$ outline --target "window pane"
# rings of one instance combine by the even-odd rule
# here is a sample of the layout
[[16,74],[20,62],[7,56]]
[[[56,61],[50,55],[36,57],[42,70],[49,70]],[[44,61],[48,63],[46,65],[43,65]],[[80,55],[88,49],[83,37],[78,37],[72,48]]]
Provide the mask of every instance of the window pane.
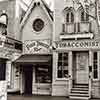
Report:
[[82,11],[81,14],[81,21],[84,21],[84,11]]
[[95,79],[98,78],[98,71],[96,70],[94,70],[94,77]]
[[52,67],[48,66],[45,66],[44,64],[45,67],[40,66],[38,67],[37,65],[36,72],[36,83],[51,83],[51,78],[52,74],[51,76],[52,73],[50,68]]
[[97,52],[94,52],[93,57],[93,75],[94,79],[98,78],[98,63]]
[[69,13],[67,13],[66,18],[66,22],[69,22]]
[[89,21],[89,16],[90,15],[86,14],[86,21]]
[[74,22],[74,15],[71,11],[71,22]]
[[62,60],[62,53],[59,53],[58,58],[60,60]]
[[58,78],[62,78],[62,71],[60,70],[58,70]]

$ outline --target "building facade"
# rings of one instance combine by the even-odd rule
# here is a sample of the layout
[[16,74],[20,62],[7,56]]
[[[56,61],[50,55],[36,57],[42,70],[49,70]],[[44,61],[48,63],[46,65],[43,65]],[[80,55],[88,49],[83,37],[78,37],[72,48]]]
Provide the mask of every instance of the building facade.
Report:
[[[4,1],[0,1],[0,84],[1,88],[0,86],[2,92],[0,92],[0,95],[2,100],[5,99],[2,97],[6,96],[5,97],[6,99],[7,95],[5,96],[5,94],[7,93],[3,93],[6,92],[7,92],[6,90],[6,86],[8,89],[8,92],[12,91],[17,88],[16,82],[15,81],[18,80],[18,75],[17,75],[18,73],[17,68],[13,67],[13,61],[19,57],[21,55],[22,51],[22,42],[15,38],[16,37],[15,34],[15,30],[14,32],[15,28],[14,29],[15,25],[15,18],[16,18],[15,14],[16,8],[15,10],[16,1],[12,0],[13,1],[5,0]],[[13,71],[14,73],[12,76]],[[15,84],[13,83],[15,82]],[[5,90],[4,90],[3,90],[4,88]]]
[[21,23],[21,40],[23,43],[23,52],[21,56],[14,62],[16,67],[18,67],[21,69],[19,86],[20,92],[23,94],[38,94],[47,95],[51,95],[52,83],[52,52],[50,48],[52,43],[53,23],[52,14],[51,16],[50,10],[45,2],[41,0],[33,0],[23,19]]
[[20,91],[21,94],[34,94],[43,95],[62,96],[66,96],[72,98],[80,98],[84,99],[95,98],[100,98],[100,65],[99,67],[100,61],[100,33],[98,27],[97,21],[88,14],[91,14],[95,16],[96,12],[95,14],[96,9],[93,7],[87,14],[84,10],[82,6],[78,5],[76,1],[70,0],[55,0],[54,3],[54,15],[52,19],[52,13],[45,2],[42,0],[33,0],[23,19],[21,23],[20,38],[23,44],[23,51],[19,58],[14,60],[12,64],[12,73],[10,81],[12,83],[10,84],[11,88],[10,92],[13,92]]
[[[76,1],[70,0],[55,0],[54,7],[54,24],[53,45],[55,48],[55,50],[53,52],[53,76],[52,91],[52,95],[57,95],[61,96],[61,95],[70,97],[71,98],[82,98],[86,99],[89,98],[94,97],[98,98],[100,93],[100,65],[99,67],[100,61],[100,32],[98,28],[98,26],[96,22],[89,14],[95,15],[95,8],[91,8],[90,12],[88,13],[85,12],[82,5],[78,5]],[[87,88],[87,94],[86,91],[84,95],[84,91],[83,87],[86,88]]]

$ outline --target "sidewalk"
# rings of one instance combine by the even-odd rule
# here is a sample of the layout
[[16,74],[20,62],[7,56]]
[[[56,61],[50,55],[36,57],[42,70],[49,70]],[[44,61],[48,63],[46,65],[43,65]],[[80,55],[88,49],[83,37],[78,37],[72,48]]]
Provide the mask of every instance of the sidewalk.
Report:
[[66,97],[60,97],[46,96],[29,96],[15,95],[8,95],[8,99],[6,100],[66,100]]
[[[30,96],[16,95],[8,95],[8,99],[6,100],[69,100],[69,99],[65,97],[61,97],[47,96]],[[100,100],[100,99],[90,99],[93,100]]]

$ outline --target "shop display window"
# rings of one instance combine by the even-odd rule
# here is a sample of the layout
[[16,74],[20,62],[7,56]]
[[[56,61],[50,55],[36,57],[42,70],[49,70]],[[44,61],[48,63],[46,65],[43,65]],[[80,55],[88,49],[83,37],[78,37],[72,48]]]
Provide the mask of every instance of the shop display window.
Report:
[[68,53],[59,53],[58,56],[58,78],[67,78],[68,76]]
[[52,77],[51,68],[52,67],[46,66],[48,67],[38,66],[36,69],[36,83],[51,83],[52,78],[51,80]]

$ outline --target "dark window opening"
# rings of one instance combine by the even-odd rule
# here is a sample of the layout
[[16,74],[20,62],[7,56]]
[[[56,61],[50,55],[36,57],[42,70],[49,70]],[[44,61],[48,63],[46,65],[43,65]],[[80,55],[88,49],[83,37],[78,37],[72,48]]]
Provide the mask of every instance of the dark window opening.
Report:
[[40,65],[38,66],[37,64],[36,69],[36,83],[51,83],[52,81],[52,73],[51,66],[45,65]]
[[20,43],[16,43],[15,41],[15,49],[22,50],[22,44]]
[[93,57],[93,75],[94,79],[97,79],[98,77],[98,57],[97,52],[94,52]]
[[0,80],[5,80],[6,78],[6,64],[5,60],[1,59],[0,60]]
[[81,21],[89,21],[89,15],[83,11],[81,11]]
[[73,12],[68,12],[66,15],[66,23],[73,23],[74,21],[74,16]]

